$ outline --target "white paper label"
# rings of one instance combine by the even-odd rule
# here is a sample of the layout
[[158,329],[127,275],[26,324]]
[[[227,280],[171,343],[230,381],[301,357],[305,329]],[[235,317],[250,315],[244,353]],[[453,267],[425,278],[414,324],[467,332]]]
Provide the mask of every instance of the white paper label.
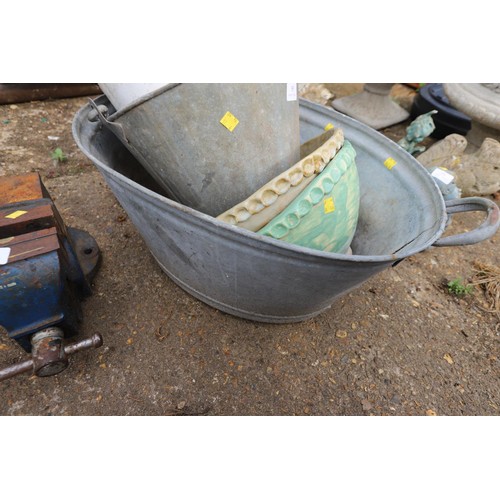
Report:
[[7,263],[11,252],[11,249],[9,248],[0,248],[0,265],[3,265]]
[[443,170],[439,168],[436,168],[432,173],[431,175],[436,178],[438,179],[446,185],[452,182],[454,179],[453,175],[450,174]]
[[296,101],[297,99],[297,83],[287,83],[287,101]]

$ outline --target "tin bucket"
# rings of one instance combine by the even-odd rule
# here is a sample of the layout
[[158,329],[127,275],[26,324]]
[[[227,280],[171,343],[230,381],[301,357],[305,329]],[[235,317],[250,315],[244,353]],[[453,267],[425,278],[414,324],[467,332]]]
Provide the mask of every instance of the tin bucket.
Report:
[[113,106],[118,111],[119,111],[135,102],[135,101],[144,97],[148,94],[157,90],[168,84],[165,83],[99,83],[99,86],[104,94],[106,95]]
[[173,200],[210,215],[217,216],[249,196],[263,185],[298,161],[300,153],[298,100],[287,101],[287,84],[222,84],[218,83],[188,84],[169,84],[135,101],[116,113],[113,108],[100,109],[99,117],[118,137]]
[[[467,198],[445,203],[436,184],[425,168],[395,143],[369,127],[328,108],[301,99],[300,105],[301,141],[306,141],[320,134],[329,123],[341,128],[357,152],[356,162],[360,181],[360,208],[358,226],[352,245],[354,255],[335,254],[293,245],[228,224],[169,199],[154,180],[111,132],[98,123],[89,121],[90,105],[86,105],[76,114],[73,124],[73,135],[79,147],[94,163],[142,236],[153,255],[167,275],[186,291],[209,305],[235,316],[262,322],[287,323],[305,320],[328,308],[339,297],[362,284],[372,276],[410,256],[434,246],[475,244],[493,236],[499,225],[499,210],[496,204],[484,198]],[[449,213],[477,210],[488,212],[485,221],[477,228],[467,233],[441,238]],[[107,99],[103,96],[97,99],[97,104],[109,105]]]

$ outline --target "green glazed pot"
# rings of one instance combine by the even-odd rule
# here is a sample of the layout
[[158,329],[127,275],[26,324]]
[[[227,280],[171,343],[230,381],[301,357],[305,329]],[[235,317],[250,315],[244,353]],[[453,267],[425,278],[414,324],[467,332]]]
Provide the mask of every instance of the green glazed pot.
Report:
[[346,141],[335,157],[304,191],[277,216],[257,233],[298,245],[319,250],[337,253],[347,253],[357,226],[360,199],[359,180],[355,159],[356,153],[350,142]]

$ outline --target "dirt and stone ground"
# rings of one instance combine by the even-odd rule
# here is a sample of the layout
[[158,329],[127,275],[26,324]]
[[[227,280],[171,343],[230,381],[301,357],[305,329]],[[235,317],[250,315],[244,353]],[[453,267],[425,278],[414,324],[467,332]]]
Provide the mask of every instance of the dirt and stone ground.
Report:
[[[71,122],[76,111],[87,102],[86,97],[0,106],[0,175],[39,171],[67,225],[85,229],[93,235],[102,250],[103,263],[93,285],[93,295],[83,302],[84,319],[78,339],[99,331],[104,337],[104,347],[74,355],[67,370],[56,376],[43,379],[25,374],[0,383],[0,415],[496,415],[500,414],[500,328],[498,315],[483,311],[488,305],[480,288],[463,297],[451,295],[443,284],[458,277],[471,280],[476,262],[499,266],[500,235],[474,246],[429,249],[378,275],[337,302],[330,309],[315,318],[299,324],[271,325],[243,320],[218,311],[191,297],[165,276],[97,170],[78,149],[71,134]],[[25,359],[26,355],[4,335],[0,333],[0,367]],[[483,218],[479,213],[454,217],[449,233],[475,228]],[[327,85],[339,97],[361,89],[361,85]],[[408,122],[382,131],[394,140],[401,138]],[[69,161],[55,166],[50,155],[57,146],[67,155]],[[412,92],[406,88],[400,94],[401,101],[411,99]]]

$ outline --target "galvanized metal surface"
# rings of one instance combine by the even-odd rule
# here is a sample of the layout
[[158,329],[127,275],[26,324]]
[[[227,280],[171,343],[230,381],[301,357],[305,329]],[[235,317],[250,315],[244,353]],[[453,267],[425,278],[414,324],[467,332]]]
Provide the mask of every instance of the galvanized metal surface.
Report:
[[[499,228],[498,216],[499,210],[496,204],[486,198],[479,198],[480,203],[468,203],[478,198],[465,198],[450,202],[450,209],[444,207],[447,214],[468,211],[487,211],[488,217],[480,227],[463,235],[447,236],[444,243],[438,239],[443,230],[443,226],[438,227],[444,200],[434,179],[421,164],[398,145],[378,132],[355,120],[342,114],[311,102],[302,100],[300,109],[301,119],[301,142],[305,142],[320,133],[325,124],[338,122],[344,130],[346,138],[352,142],[357,153],[356,160],[360,177],[361,199],[360,214],[357,232],[355,253],[375,255],[386,252],[387,247],[384,243],[382,235],[374,233],[382,230],[390,243],[407,239],[409,235],[421,231],[415,240],[408,240],[408,246],[403,244],[397,252],[399,256],[405,248],[415,254],[429,246],[424,242],[429,240],[429,232],[439,231],[439,235],[430,236],[434,246],[453,246],[478,243],[492,237]],[[436,213],[437,205],[442,205]],[[400,212],[397,216],[394,211]]]
[[104,94],[106,95],[117,111],[120,110],[130,105],[146,95],[167,85],[166,83],[99,83],[99,86]]
[[[361,202],[358,228],[352,244],[354,255],[350,256],[318,251],[278,241],[222,222],[167,198],[155,182],[109,130],[86,119],[91,108],[89,104],[78,111],[73,124],[73,135],[79,147],[96,165],[164,271],[187,292],[218,309],[240,317],[258,321],[284,323],[304,320],[316,315],[331,305],[333,301],[384,269],[405,258],[428,248],[438,240],[444,229],[447,218],[446,208],[439,190],[429,174],[412,156],[387,138],[368,127],[328,108],[301,100],[301,142],[306,141],[322,133],[328,123],[341,128],[356,150],[361,192]],[[496,232],[495,226],[490,226],[488,233],[475,234],[476,242]],[[107,98],[100,97],[96,104],[107,104]],[[384,163],[393,165],[390,170]]]
[[[299,136],[298,101],[287,101],[287,84],[221,84],[217,83],[189,84],[170,84],[110,116],[102,122],[111,128],[133,154],[172,198],[186,205],[213,216],[217,216],[243,200],[269,181],[298,161],[300,149]],[[231,130],[219,123],[228,111],[240,122]]]
[[470,211],[483,211],[487,213],[487,217],[480,226],[472,231],[457,235],[454,235],[442,238],[434,242],[434,246],[451,246],[472,245],[484,240],[491,238],[496,232],[500,226],[500,211],[497,205],[485,198],[477,197],[471,197],[462,199],[454,199],[446,201],[447,214],[453,214]]

